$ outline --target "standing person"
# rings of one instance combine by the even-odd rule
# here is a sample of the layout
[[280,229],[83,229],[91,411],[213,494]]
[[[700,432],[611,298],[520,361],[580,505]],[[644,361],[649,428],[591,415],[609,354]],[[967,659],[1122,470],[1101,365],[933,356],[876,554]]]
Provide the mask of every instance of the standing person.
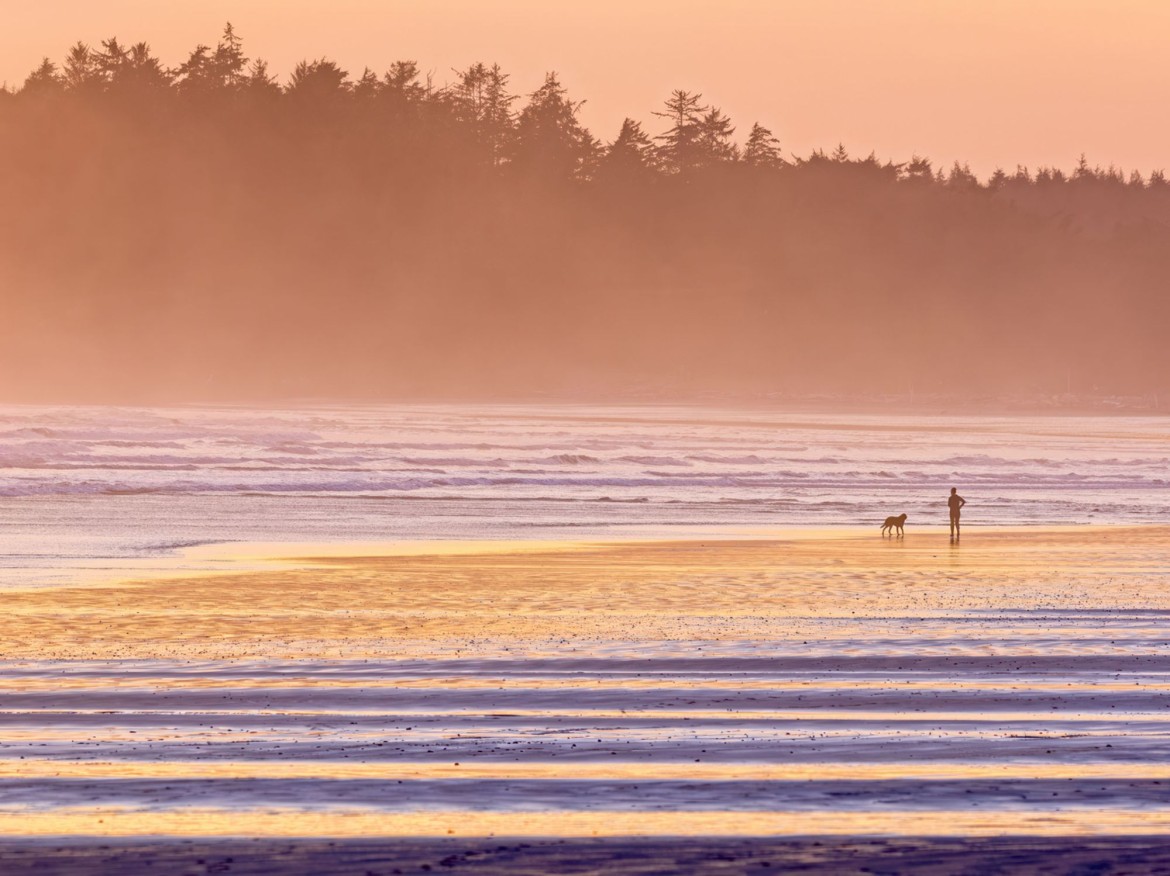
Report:
[[957,488],[952,487],[948,500],[950,523],[950,532],[952,539],[958,538],[960,531],[960,509],[966,504],[966,500],[957,494]]

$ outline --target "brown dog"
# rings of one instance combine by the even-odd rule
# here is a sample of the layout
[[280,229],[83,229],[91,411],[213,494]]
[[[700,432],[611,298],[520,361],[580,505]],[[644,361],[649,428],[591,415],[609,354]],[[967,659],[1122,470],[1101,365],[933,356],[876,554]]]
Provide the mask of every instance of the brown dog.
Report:
[[893,537],[895,528],[899,536],[904,535],[903,527],[908,515],[904,513],[898,516],[887,517],[881,529],[883,537],[888,531],[891,537]]

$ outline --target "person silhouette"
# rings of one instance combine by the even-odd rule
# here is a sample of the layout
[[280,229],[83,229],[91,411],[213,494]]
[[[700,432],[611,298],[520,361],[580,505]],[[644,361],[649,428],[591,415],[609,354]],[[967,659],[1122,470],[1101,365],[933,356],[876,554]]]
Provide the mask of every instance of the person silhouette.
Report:
[[960,509],[966,504],[966,500],[957,494],[957,488],[952,487],[948,500],[950,523],[950,534],[952,539],[958,538],[960,531]]

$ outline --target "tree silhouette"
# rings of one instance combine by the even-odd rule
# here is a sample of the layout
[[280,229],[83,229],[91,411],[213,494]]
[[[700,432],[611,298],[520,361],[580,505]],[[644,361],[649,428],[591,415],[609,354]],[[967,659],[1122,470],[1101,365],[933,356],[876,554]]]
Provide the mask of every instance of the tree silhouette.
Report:
[[[923,392],[1064,395],[1070,382],[1112,393],[1170,393],[1170,351],[1161,335],[1170,315],[1170,183],[1163,172],[1091,164],[996,171],[983,182],[960,160],[940,167],[927,156],[852,158],[842,144],[785,160],[773,132],[757,121],[745,136],[698,92],[674,90],[657,112],[629,116],[604,148],[581,122],[580,106],[553,73],[520,100],[499,65],[471,64],[438,88],[412,59],[352,76],[330,59],[305,60],[280,79],[227,27],[213,44],[196,46],[172,71],[142,42],[75,43],[59,65],[45,58],[15,92],[0,89],[0,272],[7,310],[0,326],[0,373],[23,375],[12,395],[100,400],[293,396],[614,396],[636,392],[653,397],[887,392],[891,362]],[[979,350],[980,366],[956,374],[941,367],[957,349]]]
[[214,51],[206,45],[199,45],[192,51],[187,60],[174,71],[174,77],[180,91],[189,94],[206,95],[239,90],[248,79],[248,59],[243,52],[242,41],[228,22],[222,36]]
[[301,100],[309,103],[326,104],[335,101],[351,91],[352,86],[348,78],[348,73],[331,60],[323,58],[313,61],[300,61],[294,69],[285,92],[294,100]]
[[79,42],[73,45],[67,55],[63,70],[64,81],[68,90],[81,95],[96,93],[102,90],[105,82],[97,55],[85,43]]
[[907,165],[905,171],[905,176],[908,181],[919,183],[931,183],[934,179],[934,174],[932,164],[929,159],[914,155]]
[[447,91],[457,118],[470,128],[485,162],[492,166],[500,166],[511,147],[515,124],[511,104],[517,99],[507,91],[508,77],[496,63],[489,67],[480,62],[457,74],[459,79]]
[[744,162],[751,167],[774,169],[787,164],[780,153],[779,142],[770,130],[757,123],[752,126],[744,148],[742,157]]
[[712,107],[700,118],[698,126],[698,147],[702,165],[707,165],[733,161],[739,157],[738,150],[732,139],[735,130],[730,119],[717,108]]
[[676,89],[665,103],[665,112],[657,111],[653,114],[671,121],[671,127],[656,138],[660,142],[659,155],[662,166],[670,174],[688,174],[703,164],[702,125],[704,115],[709,109],[701,103],[702,95]]
[[519,114],[516,125],[516,139],[513,155],[513,166],[524,172],[555,179],[584,179],[590,175],[600,147],[576,117],[582,103],[569,100],[565,89],[560,83],[556,72],[547,74],[543,85],[530,95],[528,102]]
[[20,93],[28,98],[43,98],[64,93],[65,79],[58,71],[58,67],[46,56],[39,67],[32,71],[25,80]]
[[630,184],[646,180],[654,170],[656,161],[656,153],[653,143],[639,123],[627,117],[623,122],[617,137],[606,149],[598,170],[599,178],[618,184]]
[[257,101],[276,99],[282,92],[276,77],[269,73],[267,62],[257,58],[249,65],[248,70],[241,83],[241,91]]

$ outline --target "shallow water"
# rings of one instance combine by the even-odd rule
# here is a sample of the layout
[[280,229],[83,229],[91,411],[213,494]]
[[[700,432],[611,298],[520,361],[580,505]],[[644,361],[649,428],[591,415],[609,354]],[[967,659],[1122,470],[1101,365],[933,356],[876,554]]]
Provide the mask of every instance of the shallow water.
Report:
[[[400,836],[674,834],[1162,834],[1170,828],[1170,529],[1126,525],[1170,518],[1168,433],[1159,419],[839,417],[661,408],[348,408],[298,411],[23,409],[0,410],[0,522],[6,534],[0,579],[0,835]],[[943,497],[954,482],[970,502],[962,545],[937,533]],[[911,515],[905,539],[880,539],[877,508]],[[428,542],[380,559],[375,543]],[[287,555],[314,558],[272,565],[263,557]],[[175,571],[216,575],[153,580]],[[822,527],[784,534],[784,523]],[[242,542],[269,544],[245,557]]]
[[586,835],[616,833],[1076,833],[1152,832],[1170,825],[1170,661],[1094,657],[1018,666],[1002,657],[945,668],[926,660],[893,669],[883,661],[711,660],[712,668],[688,660],[446,661],[425,665],[398,662],[282,661],[195,665],[157,661],[8,664],[0,669],[10,681],[0,718],[0,833],[378,835],[516,833]]
[[946,523],[945,497],[952,484],[969,500],[968,524],[1149,523],[1170,519],[1170,428],[1159,417],[954,417],[797,414],[765,410],[654,406],[323,406],[301,409],[178,408],[164,409],[1,407],[0,412],[0,586],[125,577],[181,568],[209,568],[208,562],[180,556],[184,547],[231,542],[405,541],[443,539],[518,539],[643,537],[731,528],[876,525],[888,514],[907,512],[911,527]]

